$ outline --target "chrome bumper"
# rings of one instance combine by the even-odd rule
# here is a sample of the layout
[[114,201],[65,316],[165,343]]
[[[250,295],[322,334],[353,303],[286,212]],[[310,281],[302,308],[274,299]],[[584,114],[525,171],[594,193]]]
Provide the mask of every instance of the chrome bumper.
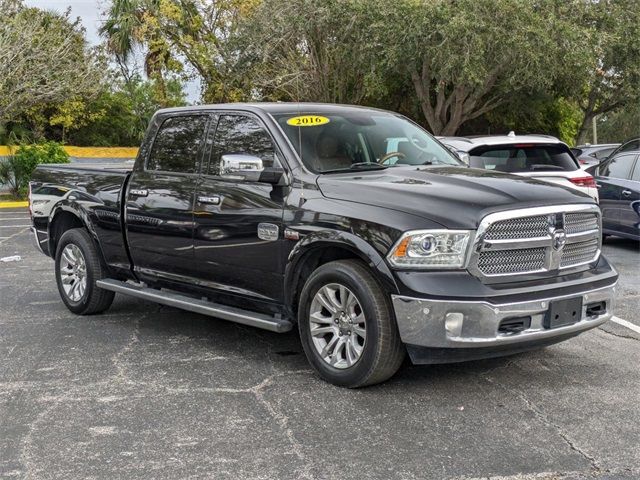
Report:
[[[404,344],[433,348],[476,348],[509,345],[523,345],[579,333],[601,325],[611,318],[615,299],[615,285],[585,292],[556,297],[551,296],[533,301],[499,304],[493,304],[486,302],[433,300],[391,295],[400,335]],[[582,315],[579,321],[570,325],[550,329],[544,328],[544,320],[551,301],[579,297],[583,300]],[[530,317],[530,327],[518,333],[502,333],[498,331],[501,321],[518,317]],[[587,305],[605,301],[605,310],[603,314],[588,317],[586,313]]]

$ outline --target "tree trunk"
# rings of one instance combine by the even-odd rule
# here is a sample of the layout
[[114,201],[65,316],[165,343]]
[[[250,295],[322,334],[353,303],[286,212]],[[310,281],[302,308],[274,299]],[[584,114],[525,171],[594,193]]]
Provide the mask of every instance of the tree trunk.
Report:
[[593,118],[597,115],[593,112],[589,111],[585,113],[583,119],[576,138],[576,145],[582,145],[586,143],[588,138],[589,132],[592,124]]

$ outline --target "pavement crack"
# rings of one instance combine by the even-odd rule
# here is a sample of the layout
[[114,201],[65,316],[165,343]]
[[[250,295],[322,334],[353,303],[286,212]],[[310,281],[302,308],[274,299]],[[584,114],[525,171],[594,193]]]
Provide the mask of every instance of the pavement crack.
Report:
[[553,428],[571,450],[577,453],[590,463],[591,469],[595,474],[603,471],[599,461],[593,456],[577,445],[575,441],[571,439],[568,433],[559,425],[550,419],[548,415],[537,407],[534,403],[530,401],[522,391],[507,387],[491,378],[485,374],[480,375],[489,383],[519,398],[534,415],[542,422],[548,426]]
[[640,339],[636,337],[628,335],[624,335],[612,332],[604,329],[600,327],[598,330],[604,333],[615,337],[627,339],[636,341],[640,341]]

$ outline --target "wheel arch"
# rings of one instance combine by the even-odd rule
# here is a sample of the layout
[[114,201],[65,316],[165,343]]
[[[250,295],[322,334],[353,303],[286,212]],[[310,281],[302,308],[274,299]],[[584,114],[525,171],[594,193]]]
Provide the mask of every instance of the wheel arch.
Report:
[[84,228],[89,234],[97,248],[100,257],[104,265],[106,265],[99,239],[86,211],[76,204],[70,203],[59,203],[51,212],[50,219],[48,223],[48,244],[51,257],[55,259],[57,246],[60,239],[65,232],[74,228]]
[[389,294],[398,292],[398,288],[391,271],[380,253],[362,238],[347,232],[334,231],[330,232],[323,231],[309,235],[299,242],[289,254],[285,271],[285,305],[291,318],[296,320],[299,296],[306,280],[313,271],[322,265],[332,261],[348,259],[357,259],[362,261],[369,269],[381,285],[384,291]]

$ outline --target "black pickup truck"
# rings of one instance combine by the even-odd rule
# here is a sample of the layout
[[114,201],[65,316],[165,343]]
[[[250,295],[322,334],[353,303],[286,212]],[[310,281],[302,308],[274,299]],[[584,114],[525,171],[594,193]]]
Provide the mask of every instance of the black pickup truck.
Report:
[[462,361],[505,355],[553,344],[600,325],[611,317],[617,274],[601,254],[601,211],[590,197],[568,188],[508,174],[467,168],[446,148],[412,121],[391,112],[356,107],[319,104],[260,103],[204,106],[161,110],[154,116],[133,168],[98,168],[87,166],[40,166],[30,182],[33,228],[37,247],[55,260],[56,279],[63,302],[75,314],[98,314],[110,306],[116,292],[276,332],[285,332],[297,326],[308,361],[324,379],[341,386],[358,387],[384,381],[397,371],[407,351],[413,363],[426,364]]

